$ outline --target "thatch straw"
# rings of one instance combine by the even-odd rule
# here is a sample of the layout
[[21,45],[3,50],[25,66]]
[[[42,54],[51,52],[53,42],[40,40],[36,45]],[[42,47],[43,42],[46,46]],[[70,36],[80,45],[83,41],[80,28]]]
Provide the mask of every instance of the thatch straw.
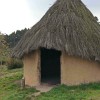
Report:
[[89,58],[95,57],[96,59],[100,59],[100,26],[92,14],[80,0],[57,0],[55,3],[48,11],[39,22],[30,29],[22,38],[14,49],[13,53],[12,53],[14,57],[16,57],[21,58],[24,54],[40,48],[41,47],[43,47],[49,49],[54,49],[62,51],[64,51],[70,55],[81,56],[82,58],[86,58],[91,59]]

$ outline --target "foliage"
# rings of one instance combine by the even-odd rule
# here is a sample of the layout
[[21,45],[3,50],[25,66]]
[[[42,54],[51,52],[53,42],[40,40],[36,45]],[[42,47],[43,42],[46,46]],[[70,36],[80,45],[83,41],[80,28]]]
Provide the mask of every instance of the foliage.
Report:
[[7,65],[8,70],[9,69],[22,68],[23,66],[23,65],[22,61],[18,59],[10,58],[9,60],[8,58]]
[[22,90],[21,91],[20,85],[20,81],[19,81],[22,77],[22,69],[7,70],[7,68],[3,66],[1,67],[0,65],[0,100],[25,100],[26,97],[31,94],[37,91],[33,88],[30,88],[28,87]]
[[[4,35],[4,34],[0,33],[0,62],[1,62],[1,64],[5,64],[8,59],[10,57],[10,52],[11,50],[18,42],[22,36],[23,36],[26,31],[28,31],[29,29],[27,29],[26,28],[22,30],[18,30],[17,31],[12,33],[12,34],[9,35]],[[21,63],[18,61],[18,64],[12,63],[15,64],[14,66],[17,67],[19,66],[20,67],[19,65],[21,65]],[[16,59],[14,62],[16,62],[17,63]],[[12,67],[11,65],[10,67]],[[20,64],[18,65],[18,64]],[[11,63],[10,63],[11,64]],[[18,66],[17,65],[18,65]]]
[[99,20],[97,16],[95,16],[95,20],[100,24]]
[[2,61],[8,60],[6,59],[10,56],[9,55],[10,50],[6,41],[4,35],[0,33],[0,61],[2,64]]
[[9,35],[5,35],[5,40],[6,38],[7,43],[9,43],[10,48],[13,48],[18,42],[21,38],[29,29],[25,28],[26,29],[18,30],[15,32],[13,32]]

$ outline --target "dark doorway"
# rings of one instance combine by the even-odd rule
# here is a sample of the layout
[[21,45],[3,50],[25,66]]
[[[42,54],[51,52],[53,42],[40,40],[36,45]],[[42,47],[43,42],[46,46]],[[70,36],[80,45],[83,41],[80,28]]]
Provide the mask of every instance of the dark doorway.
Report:
[[41,51],[41,82],[44,83],[55,85],[53,84],[59,84],[60,82],[60,75],[61,77],[60,68],[60,60],[61,52],[53,49],[48,49],[42,48]]

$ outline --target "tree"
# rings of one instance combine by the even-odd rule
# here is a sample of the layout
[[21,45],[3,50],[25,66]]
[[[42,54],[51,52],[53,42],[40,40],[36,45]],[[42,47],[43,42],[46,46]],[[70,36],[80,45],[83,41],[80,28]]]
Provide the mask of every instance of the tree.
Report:
[[2,66],[2,62],[5,61],[7,60],[5,59],[7,59],[9,55],[9,50],[10,52],[7,42],[5,41],[5,37],[0,31],[0,62]]
[[9,42],[9,47],[12,48],[16,45],[21,38],[29,29],[26,29],[26,28],[22,30],[18,30],[15,32],[13,32],[9,35],[5,35],[5,37],[8,44]]
[[100,24],[99,20],[97,16],[94,17],[96,21]]

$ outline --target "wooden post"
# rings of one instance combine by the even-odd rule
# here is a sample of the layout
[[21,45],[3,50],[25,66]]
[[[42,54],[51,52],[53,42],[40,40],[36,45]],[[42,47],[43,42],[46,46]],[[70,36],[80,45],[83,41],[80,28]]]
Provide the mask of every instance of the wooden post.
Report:
[[2,59],[0,62],[1,66],[2,64]]
[[24,89],[25,87],[25,78],[23,77],[21,81],[21,89]]

